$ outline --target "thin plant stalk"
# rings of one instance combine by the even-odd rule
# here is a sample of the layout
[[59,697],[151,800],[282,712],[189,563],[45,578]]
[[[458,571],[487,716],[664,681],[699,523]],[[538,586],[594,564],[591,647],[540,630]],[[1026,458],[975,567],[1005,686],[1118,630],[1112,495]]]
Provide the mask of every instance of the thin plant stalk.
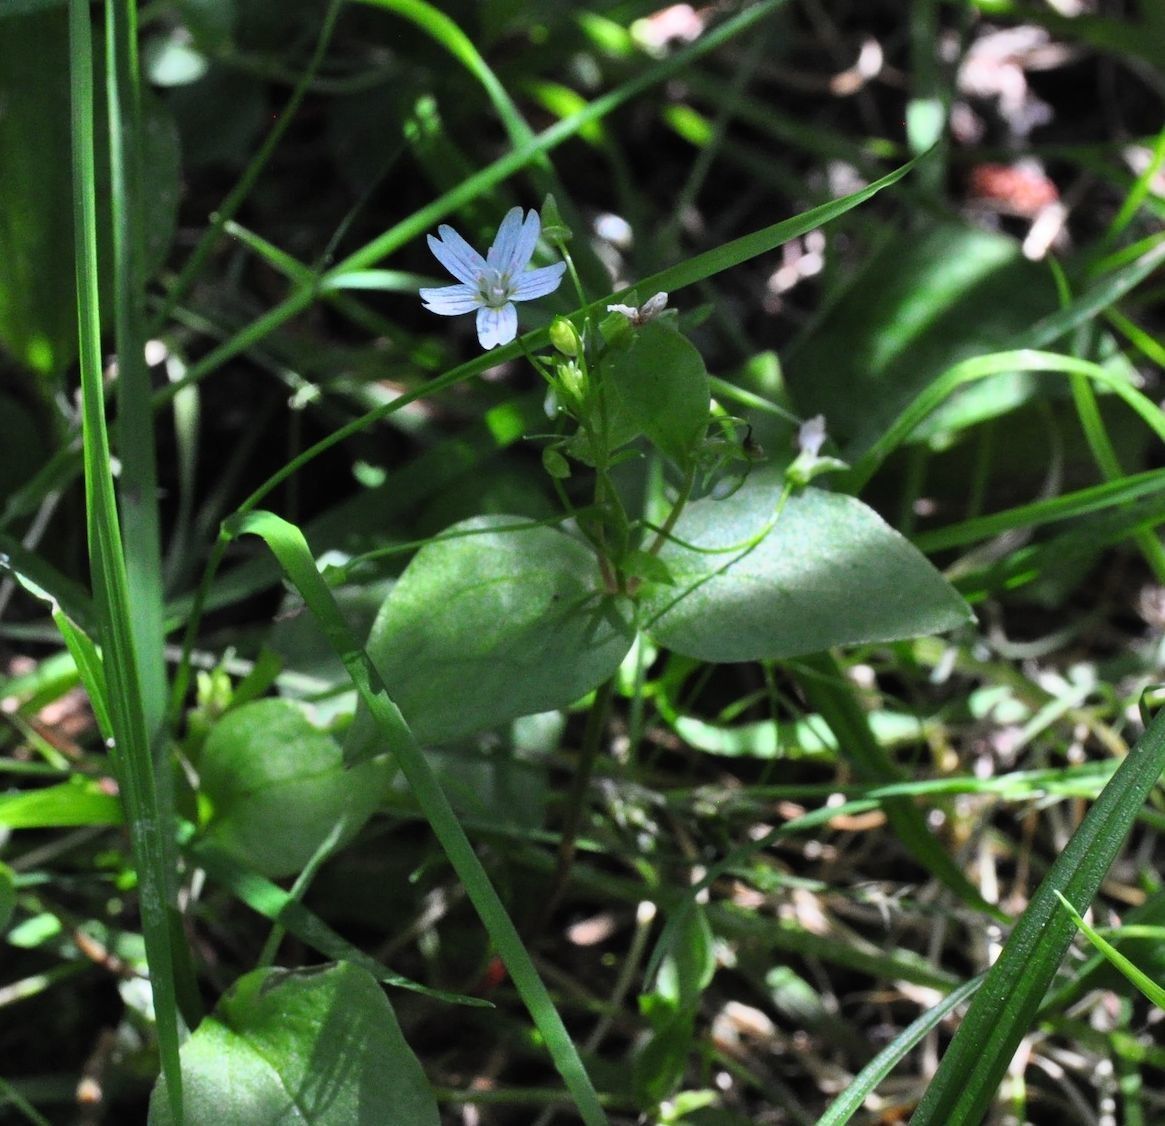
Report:
[[83,455],[90,562],[113,739],[110,753],[125,810],[137,876],[143,937],[150,972],[161,1061],[176,1122],[182,1122],[182,1091],[179,1055],[179,1019],[170,915],[174,909],[167,896],[171,881],[158,802],[131,616],[129,583],[114,490],[102,381],[95,182],[92,36],[88,2],[70,0],[69,10],[74,218],[79,344],[83,423]]

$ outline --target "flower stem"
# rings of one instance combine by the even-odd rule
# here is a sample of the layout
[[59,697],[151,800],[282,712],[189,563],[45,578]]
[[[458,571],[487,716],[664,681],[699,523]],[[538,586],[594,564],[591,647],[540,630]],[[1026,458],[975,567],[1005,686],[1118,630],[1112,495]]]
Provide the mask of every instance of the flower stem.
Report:
[[531,932],[534,936],[541,932],[560,903],[565,891],[576,853],[577,841],[588,789],[606,725],[614,689],[614,677],[606,681],[597,689],[589,711],[583,741],[566,807],[551,890]]
[[578,294],[579,305],[586,307],[586,294],[583,289],[583,280],[579,276],[579,272],[574,266],[574,259],[572,259],[570,250],[566,250],[566,243],[561,239],[555,239],[555,246],[559,254],[563,256],[563,260],[566,264],[566,269],[570,272],[571,280],[574,284],[574,292]]
[[654,540],[648,549],[650,555],[657,555],[669,538],[693,491],[696,475],[694,466],[687,471],[684,482],[673,506],[664,523],[659,529]]

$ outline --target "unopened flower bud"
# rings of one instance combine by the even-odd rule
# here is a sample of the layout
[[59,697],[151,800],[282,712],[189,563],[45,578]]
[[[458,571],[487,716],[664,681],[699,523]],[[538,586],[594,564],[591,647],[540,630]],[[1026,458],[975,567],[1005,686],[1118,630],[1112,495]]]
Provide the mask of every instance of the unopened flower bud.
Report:
[[571,474],[571,468],[568,461],[559,450],[553,447],[543,448],[542,459],[544,468],[551,477],[561,480],[569,478]]
[[559,363],[556,367],[559,383],[563,393],[563,397],[568,403],[581,404],[585,401],[587,389],[586,378],[578,364],[573,359]]
[[564,222],[552,194],[546,194],[540,213],[542,234],[551,243],[569,241],[572,237],[572,231]]
[[581,340],[577,330],[571,321],[564,317],[556,316],[549,329],[549,339],[554,348],[565,356],[575,357],[579,354],[581,347]]

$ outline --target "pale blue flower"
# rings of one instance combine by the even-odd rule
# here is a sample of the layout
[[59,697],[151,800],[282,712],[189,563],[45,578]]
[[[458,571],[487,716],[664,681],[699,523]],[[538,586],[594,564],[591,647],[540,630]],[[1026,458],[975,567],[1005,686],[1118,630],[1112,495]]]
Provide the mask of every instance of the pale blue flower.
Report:
[[476,311],[476,325],[480,344],[486,349],[510,343],[517,336],[517,315],[513,302],[531,300],[550,294],[559,286],[567,265],[563,262],[531,270],[527,269],[537,243],[541,228],[539,214],[532,210],[524,217],[520,206],[507,212],[484,259],[449,225],[438,226],[438,239],[428,235],[428,245],[439,261],[461,284],[419,289],[425,308],[441,315],[459,315]]

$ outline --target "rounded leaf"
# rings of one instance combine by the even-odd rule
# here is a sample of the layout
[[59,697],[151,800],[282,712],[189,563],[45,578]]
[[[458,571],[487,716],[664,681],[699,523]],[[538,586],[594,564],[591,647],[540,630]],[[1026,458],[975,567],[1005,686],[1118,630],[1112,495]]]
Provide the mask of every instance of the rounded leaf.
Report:
[[294,703],[272,698],[245,705],[229,713],[211,730],[200,760],[201,791],[213,807],[206,831],[237,858],[269,877],[286,876],[300,871],[343,817],[341,843],[351,838],[380,804],[392,769],[383,759],[345,770],[340,746],[331,736],[314,728]]
[[[246,974],[225,994],[213,1014],[204,1020],[181,1050],[184,1126],[283,1126],[288,1122],[317,1126],[438,1126],[439,1114],[433,1093],[382,989],[365,969],[343,963],[304,970],[259,969]],[[164,1081],[159,1080],[150,1102],[149,1126],[170,1126],[173,1121]]]
[[772,474],[757,474],[728,499],[703,499],[688,505],[660,556],[673,577],[674,585],[653,588],[645,597],[643,612],[646,632],[661,645],[696,659],[722,663],[788,657],[822,651],[835,645],[894,640],[946,631],[974,620],[966,603],[919,551],[858,499],[810,488],[791,496],[774,522],[782,485]]
[[613,416],[630,422],[666,455],[683,464],[705,434],[710,408],[710,395],[708,379],[702,358],[696,348],[676,330],[661,322],[651,321],[636,330],[628,348],[611,352],[604,363],[608,384],[614,391],[618,407]]
[[[580,542],[559,531],[510,516],[479,517],[458,524],[418,552],[387,599],[373,627],[367,648],[391,695],[419,740],[431,743],[449,742],[523,716],[565,707],[591,691],[617,670],[634,637],[631,602],[604,593],[595,554]],[[350,759],[360,757],[359,743],[371,738],[370,725],[357,719],[347,751]]]

